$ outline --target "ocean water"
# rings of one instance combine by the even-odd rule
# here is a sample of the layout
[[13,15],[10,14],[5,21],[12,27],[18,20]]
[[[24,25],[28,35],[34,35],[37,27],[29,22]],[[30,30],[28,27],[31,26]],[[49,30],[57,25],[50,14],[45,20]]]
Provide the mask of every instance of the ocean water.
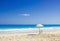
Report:
[[[27,28],[36,28],[36,25],[0,25],[0,29],[16,29]],[[60,24],[43,24],[43,27],[41,28],[55,28],[59,27],[60,29]]]

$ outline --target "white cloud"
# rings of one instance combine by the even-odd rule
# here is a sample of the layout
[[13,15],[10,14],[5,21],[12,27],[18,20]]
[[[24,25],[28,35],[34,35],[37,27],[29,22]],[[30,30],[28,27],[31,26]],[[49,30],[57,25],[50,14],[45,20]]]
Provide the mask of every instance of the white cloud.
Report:
[[31,16],[31,14],[20,14],[18,15],[25,16]]

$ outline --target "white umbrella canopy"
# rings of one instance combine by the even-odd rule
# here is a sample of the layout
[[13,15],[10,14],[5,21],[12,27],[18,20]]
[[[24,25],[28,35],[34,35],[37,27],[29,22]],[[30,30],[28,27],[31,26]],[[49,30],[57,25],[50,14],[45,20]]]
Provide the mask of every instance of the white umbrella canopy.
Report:
[[41,28],[44,26],[41,24],[37,24],[36,27]]

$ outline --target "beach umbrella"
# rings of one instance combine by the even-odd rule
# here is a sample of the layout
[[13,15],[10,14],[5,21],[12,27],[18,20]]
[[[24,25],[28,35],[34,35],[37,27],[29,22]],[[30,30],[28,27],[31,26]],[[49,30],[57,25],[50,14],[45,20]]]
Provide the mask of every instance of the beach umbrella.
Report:
[[39,28],[39,35],[40,33],[40,28],[44,27],[43,26],[42,24],[37,24],[36,27]]

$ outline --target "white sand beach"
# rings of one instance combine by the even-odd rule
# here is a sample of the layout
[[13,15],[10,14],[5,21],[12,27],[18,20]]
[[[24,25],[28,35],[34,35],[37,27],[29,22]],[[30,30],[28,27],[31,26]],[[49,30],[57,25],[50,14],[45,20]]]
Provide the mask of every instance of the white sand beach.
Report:
[[[26,34],[39,34],[39,28],[25,28],[23,29],[10,29],[4,30],[0,30],[0,35],[13,34],[21,34],[19,35]],[[47,34],[52,33],[50,34],[58,33],[59,32],[60,34],[60,28],[40,28],[40,33],[46,33]]]
[[40,31],[41,31],[39,35],[39,29],[37,28],[31,28],[29,29],[23,29],[17,30],[19,29],[13,30],[1,30],[0,33],[0,41],[60,41],[60,28],[41,28]]

